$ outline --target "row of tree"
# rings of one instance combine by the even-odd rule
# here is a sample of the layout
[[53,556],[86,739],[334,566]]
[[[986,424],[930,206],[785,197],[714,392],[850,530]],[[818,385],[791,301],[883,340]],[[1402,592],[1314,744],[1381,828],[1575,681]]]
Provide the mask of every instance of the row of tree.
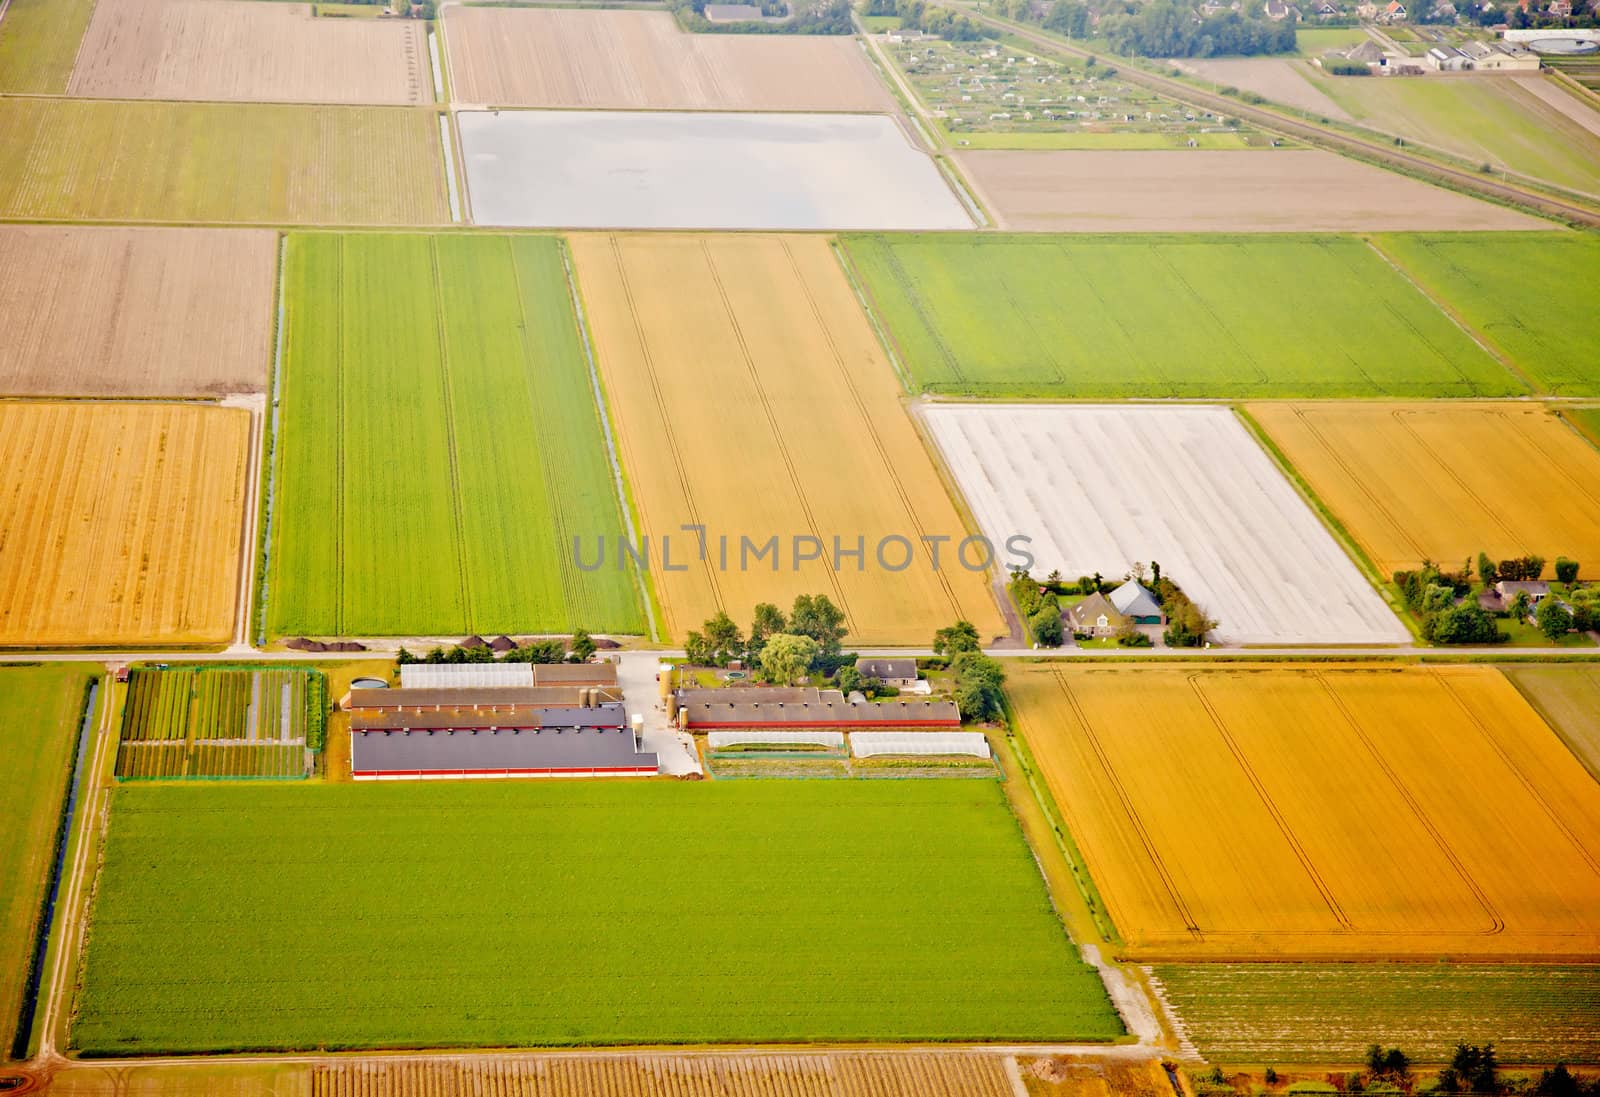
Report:
[[821,35],[848,35],[854,33],[850,0],[823,0],[791,6],[779,0],[755,0],[764,16],[782,15],[788,12],[790,17],[774,21],[762,19],[727,22],[712,22],[705,17],[704,10],[708,3],[717,0],[674,0],[672,6],[681,24],[688,30],[700,33]]
[[865,15],[898,17],[902,28],[916,30],[952,41],[972,41],[994,36],[985,27],[963,14],[919,0],[867,0],[863,10]]
[[[746,665],[766,669],[765,650],[781,636],[798,637],[812,641],[815,650],[787,639],[780,644],[780,654],[774,657],[779,669],[789,669],[791,660],[801,651],[809,652],[805,670],[831,676],[846,662],[854,663],[854,655],[845,655],[841,645],[848,634],[844,612],[824,594],[797,596],[787,617],[774,603],[756,605],[748,637],[724,611],[707,620],[701,630],[689,632],[685,644],[686,658],[695,665],[725,667],[736,660]],[[781,679],[787,683],[799,674],[797,670]]]
[[1192,6],[1168,0],[1154,0],[1128,12],[1103,16],[1097,29],[1116,53],[1149,57],[1204,57],[1228,55],[1244,56],[1295,52],[1297,45],[1294,19],[1273,20],[1227,11],[1200,17]]
[[[1585,1080],[1573,1075],[1563,1063],[1545,1070],[1530,1084],[1519,1080],[1509,1085],[1500,1076],[1498,1058],[1492,1043],[1481,1045],[1459,1043],[1454,1050],[1449,1065],[1439,1070],[1431,1085],[1415,1078],[1410,1057],[1402,1049],[1374,1044],[1368,1047],[1363,1071],[1326,1076],[1330,1092],[1375,1095],[1401,1095],[1425,1090],[1434,1093],[1496,1095],[1511,1092],[1528,1094],[1534,1097],[1600,1097],[1600,1078]],[[1198,1088],[1206,1089],[1226,1083],[1226,1076],[1215,1067]],[[1276,1086],[1280,1080],[1275,1070],[1268,1066],[1263,1075],[1268,1086]]]
[[420,663],[433,664],[476,664],[497,662],[549,664],[565,662],[584,663],[591,659],[597,649],[590,632],[578,628],[569,641],[558,639],[534,640],[525,645],[514,648],[499,656],[486,645],[435,647],[422,656],[416,655],[403,646],[397,650],[396,661],[399,665]]

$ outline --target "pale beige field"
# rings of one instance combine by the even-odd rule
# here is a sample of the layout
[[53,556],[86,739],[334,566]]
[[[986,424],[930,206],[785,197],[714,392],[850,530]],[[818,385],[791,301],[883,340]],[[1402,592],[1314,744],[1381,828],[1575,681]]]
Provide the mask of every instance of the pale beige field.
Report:
[[1247,409],[1314,492],[1356,540],[1382,576],[1432,560],[1454,570],[1483,550],[1496,560],[1533,552],[1551,561],[1562,555],[1584,562],[1600,561],[1600,453],[1553,413],[1538,405],[1436,402],[1406,404],[1341,402],[1251,404]]
[[225,0],[104,0],[97,4],[68,86],[68,93],[84,97],[351,104],[407,104],[433,101],[431,68],[422,20],[311,17],[309,5]]
[[1195,150],[1085,151],[956,150],[951,155],[1001,228],[1023,231],[1102,232],[1389,231],[1525,229],[1557,227],[1549,223],[1320,150]]
[[262,390],[271,353],[277,253],[277,235],[271,231],[0,225],[0,394],[176,396]]
[[[1004,628],[984,574],[955,564],[955,547],[968,533],[899,399],[895,376],[825,238],[747,235],[593,235],[571,238],[579,279],[641,532],[651,536],[651,573],[667,636],[679,640],[721,608],[747,629],[754,604],[773,601],[786,610],[797,594],[826,593],[848,613],[851,643],[927,643],[936,629],[965,617],[987,638]],[[820,539],[825,561],[796,561],[796,537]],[[865,544],[864,567],[848,556],[834,569],[834,538],[846,550]],[[779,556],[741,557],[743,537],[757,550],[777,536]],[[937,571],[924,536],[947,536]],[[680,529],[686,523],[705,526],[707,551],[701,560],[695,534]],[[662,536],[672,535],[672,571],[659,558]],[[896,535],[910,543],[888,542],[883,565],[875,548]],[[975,545],[968,559],[983,563]]]
[[1213,58],[1176,60],[1172,63],[1182,70],[1222,87],[1234,87],[1318,116],[1343,121],[1351,121],[1351,116],[1306,77],[1308,61],[1290,58],[1249,57],[1245,58]]
[[186,404],[0,402],[0,646],[88,646],[225,643],[231,636],[237,594],[250,416],[242,409]]
[[1126,946],[1120,951],[1135,958],[1480,958],[1600,958],[1600,787],[1504,676],[1493,668],[1231,666],[1226,669],[1032,666],[1012,671],[1007,683],[1024,735]]
[[852,38],[821,36],[693,34],[682,31],[671,15],[659,12],[484,8],[452,5],[443,12],[454,100],[472,104],[560,108],[767,111],[889,111],[894,103],[857,43]]

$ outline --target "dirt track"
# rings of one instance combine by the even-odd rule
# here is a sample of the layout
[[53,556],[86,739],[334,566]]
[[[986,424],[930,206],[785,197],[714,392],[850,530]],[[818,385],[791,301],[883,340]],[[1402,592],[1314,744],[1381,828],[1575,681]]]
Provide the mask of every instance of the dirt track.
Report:
[[277,237],[273,231],[104,227],[0,226],[0,330],[0,393],[18,395],[185,396],[262,390],[270,351]]
[[1002,228],[1029,231],[1275,231],[1417,231],[1537,229],[1556,226],[1504,208],[1320,150],[1236,151],[1020,151],[962,150],[951,153]]

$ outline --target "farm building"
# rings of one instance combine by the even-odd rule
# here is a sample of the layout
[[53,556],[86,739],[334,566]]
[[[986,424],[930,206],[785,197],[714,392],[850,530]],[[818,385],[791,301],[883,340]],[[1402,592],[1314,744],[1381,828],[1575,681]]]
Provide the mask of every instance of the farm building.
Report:
[[1128,618],[1118,611],[1111,601],[1101,594],[1095,593],[1066,609],[1074,632],[1103,637],[1114,635],[1128,623]]
[[351,715],[351,774],[357,780],[380,779],[654,774],[658,768],[657,755],[643,750],[621,704],[608,703],[590,707],[540,707],[499,710],[487,707],[442,708],[424,711],[358,711]]
[[876,678],[886,685],[900,688],[912,686],[918,679],[918,670],[915,658],[863,658],[857,660],[855,666],[857,671],[867,678]]
[[1162,625],[1165,620],[1163,612],[1152,593],[1135,580],[1129,580],[1110,593],[1109,600],[1117,611],[1137,625]]
[[1540,57],[1530,50],[1514,43],[1500,41],[1484,42],[1464,42],[1460,49],[1471,61],[1471,66],[1475,71],[1492,72],[1513,72],[1536,71],[1541,67]]
[[752,687],[733,690],[681,690],[676,700],[676,719],[681,730],[706,731],[729,729],[771,729],[816,728],[828,730],[930,728],[959,728],[961,720],[958,708],[952,701],[891,701],[883,703],[849,703],[838,692],[812,689],[771,690]]
[[412,663],[400,666],[402,688],[467,688],[557,686],[590,686],[615,687],[617,682],[615,665],[611,663],[553,664],[509,663],[468,663],[446,664]]
[[420,710],[442,708],[481,707],[485,708],[579,706],[622,701],[619,689],[596,686],[506,686],[474,688],[362,688],[354,686],[340,700],[341,709],[352,712],[373,711]]

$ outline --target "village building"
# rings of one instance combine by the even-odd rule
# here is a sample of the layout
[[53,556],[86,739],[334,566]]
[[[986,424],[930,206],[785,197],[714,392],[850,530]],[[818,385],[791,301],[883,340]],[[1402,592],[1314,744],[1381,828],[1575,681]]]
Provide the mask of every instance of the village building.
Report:
[[864,658],[857,659],[855,667],[864,677],[877,679],[886,685],[898,688],[908,688],[918,681],[918,670],[915,658]]
[[1103,594],[1096,593],[1068,607],[1067,614],[1074,632],[1102,638],[1115,635],[1131,623]]

